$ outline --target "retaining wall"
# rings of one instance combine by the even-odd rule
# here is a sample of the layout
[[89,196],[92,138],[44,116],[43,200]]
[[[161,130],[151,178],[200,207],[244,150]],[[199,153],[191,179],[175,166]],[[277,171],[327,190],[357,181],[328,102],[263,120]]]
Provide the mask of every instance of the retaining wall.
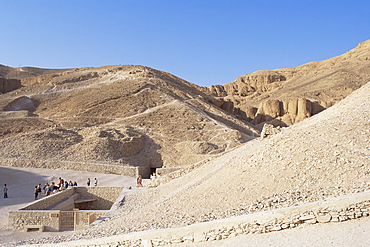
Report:
[[29,204],[24,207],[19,209],[20,210],[46,210],[53,207],[54,206],[64,200],[65,200],[70,197],[75,193],[75,188],[73,187],[67,189],[48,196],[44,197]]
[[10,211],[8,217],[8,227],[13,230],[20,231],[24,231],[26,228],[26,226],[35,225],[43,225],[45,231],[60,231],[60,210],[47,210],[49,211],[41,210],[19,210],[17,211]]
[[[339,222],[364,217],[370,216],[370,191],[329,199],[325,201],[315,202],[293,207],[278,209],[225,219],[208,222],[200,223],[184,227],[137,232],[98,239],[74,241],[66,243],[53,244],[53,246],[73,246],[77,247],[96,246],[146,246],[144,247],[161,246],[168,244],[199,242],[219,240],[246,234],[250,234],[263,233],[293,228],[303,224],[311,224],[331,222]],[[48,246],[47,244],[40,246]]]
[[132,177],[136,177],[140,174],[144,177],[149,177],[150,171],[150,167],[139,167],[116,165],[102,164],[98,164],[86,162],[63,161],[49,160],[33,160],[29,159],[7,158],[0,158],[1,164],[2,166],[13,167],[33,168],[54,169],[52,170],[58,169],[93,172],[109,174],[114,174],[128,176]]

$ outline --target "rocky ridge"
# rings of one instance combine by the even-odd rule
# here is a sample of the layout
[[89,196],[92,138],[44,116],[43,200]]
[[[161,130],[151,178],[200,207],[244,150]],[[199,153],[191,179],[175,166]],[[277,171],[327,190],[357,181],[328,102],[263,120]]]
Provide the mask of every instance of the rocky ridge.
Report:
[[355,48],[339,56],[322,61],[308,63],[297,67],[291,68],[278,69],[270,71],[265,70],[259,71],[239,77],[234,81],[223,85],[212,85],[208,89],[211,94],[221,99],[225,102],[222,107],[226,110],[233,113],[246,120],[258,125],[262,122],[271,122],[277,125],[285,126],[294,124],[323,110],[333,105],[370,80],[369,72],[370,68],[370,40],[361,43]]

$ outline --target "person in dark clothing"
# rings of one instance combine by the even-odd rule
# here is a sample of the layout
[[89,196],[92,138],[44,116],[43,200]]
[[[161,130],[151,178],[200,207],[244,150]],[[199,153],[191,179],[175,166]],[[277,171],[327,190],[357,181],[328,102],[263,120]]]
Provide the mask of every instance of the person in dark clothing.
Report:
[[8,191],[7,184],[4,184],[3,193],[4,191],[4,198],[8,198]]

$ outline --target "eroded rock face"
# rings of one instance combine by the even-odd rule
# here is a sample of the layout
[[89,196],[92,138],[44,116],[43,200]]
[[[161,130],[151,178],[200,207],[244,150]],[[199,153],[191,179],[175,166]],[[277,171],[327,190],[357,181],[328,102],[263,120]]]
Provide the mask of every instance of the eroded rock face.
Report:
[[143,150],[145,146],[145,136],[137,132],[130,129],[124,128],[119,129],[111,128],[106,128],[90,127],[92,128],[87,128],[79,132],[84,138],[81,144],[86,148],[81,148],[81,151],[87,149],[86,155],[90,154],[94,156],[95,155],[111,159],[120,159],[125,157],[129,157],[137,154]]
[[274,89],[287,80],[287,78],[291,77],[291,73],[287,74],[279,71],[256,71],[256,72],[242,76],[238,78],[233,82],[222,85],[214,85],[210,86],[209,91],[213,95],[219,97],[225,97],[229,95],[235,95],[243,97],[253,94],[260,94]]
[[[370,68],[369,58],[370,56],[370,40],[361,43],[355,48],[348,52],[336,57],[322,61],[308,63],[292,68],[258,71],[238,77],[235,81],[220,85],[213,85],[208,88],[208,92],[219,99],[228,102],[221,106],[223,110],[230,112],[245,120],[258,124],[262,122],[268,122],[274,119],[284,125],[290,125],[316,114],[338,102],[370,80],[370,75],[368,72]],[[245,111],[258,107],[258,114],[255,116]]]
[[122,143],[120,151],[122,154],[122,155],[126,157],[135,155],[142,151],[145,146],[145,137],[142,135],[138,134],[137,136],[132,136],[128,137],[123,140],[122,139]]
[[21,87],[21,81],[16,79],[10,79],[0,78],[0,93],[5,93],[10,92],[17,89]]
[[259,105],[258,110],[255,117],[253,121],[254,124],[259,124],[263,122],[268,122],[274,119],[281,120],[282,124],[289,125],[299,122],[313,115],[313,103],[305,98],[289,98],[291,99],[277,100],[268,100],[264,101]]

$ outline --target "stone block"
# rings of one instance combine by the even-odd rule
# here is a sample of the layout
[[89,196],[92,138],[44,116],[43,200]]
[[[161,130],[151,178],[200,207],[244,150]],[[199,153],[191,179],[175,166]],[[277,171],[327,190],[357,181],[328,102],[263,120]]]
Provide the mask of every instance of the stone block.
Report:
[[340,222],[348,220],[348,217],[346,216],[339,216],[339,220]]
[[282,230],[282,227],[279,225],[275,226],[274,226],[269,230],[272,231],[278,231]]
[[304,215],[306,216],[302,216],[298,219],[301,221],[305,221],[315,219],[315,215]]
[[331,218],[331,222],[339,222],[339,217],[337,216],[338,217],[333,217]]
[[282,229],[286,229],[290,227],[290,224],[286,223],[282,224],[281,227]]
[[316,224],[317,222],[317,220],[315,219],[312,219],[304,221],[305,223],[310,224]]
[[317,221],[320,223],[325,223],[330,222],[330,221],[332,217],[332,216],[328,214],[326,215],[318,215],[317,217]]

